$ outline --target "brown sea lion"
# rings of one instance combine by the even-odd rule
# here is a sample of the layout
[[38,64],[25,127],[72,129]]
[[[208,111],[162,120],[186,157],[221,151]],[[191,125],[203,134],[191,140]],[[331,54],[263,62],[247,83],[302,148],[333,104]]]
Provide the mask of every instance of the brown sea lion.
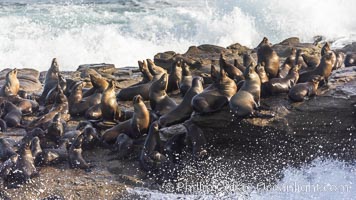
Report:
[[291,49],[291,54],[286,58],[285,62],[284,62],[279,70],[278,77],[281,78],[285,78],[288,74],[289,72],[295,64],[296,60],[296,54],[297,50],[294,48]]
[[83,135],[79,135],[72,145],[71,146],[68,152],[69,157],[68,155],[69,164],[71,168],[76,168],[83,169],[87,170],[92,167],[92,166],[88,164],[85,160],[82,155],[82,144],[84,137]]
[[[307,63],[304,60],[302,56],[305,54],[303,53],[302,49],[297,49],[295,61],[294,65],[301,65],[301,70],[307,69],[308,67]],[[318,59],[318,62],[317,60],[318,63],[314,66],[318,66],[318,65],[320,61],[320,59]]]
[[193,77],[190,71],[189,66],[188,64],[184,62],[182,66],[182,79],[179,86],[180,92],[183,97],[185,97],[184,96],[191,86],[192,84]]
[[155,75],[153,78],[153,80],[149,82],[143,84],[131,86],[130,87],[121,89],[118,93],[116,97],[118,101],[131,101],[136,95],[140,95],[144,100],[149,100],[149,89],[151,86],[153,82],[159,79],[160,75]]
[[227,74],[228,74],[229,78],[234,79],[238,82],[244,79],[243,74],[238,68],[231,64],[227,62],[223,54],[220,54],[220,58],[219,61],[220,67],[224,69]]
[[283,78],[276,78],[270,79],[267,85],[268,90],[272,95],[282,93],[287,93],[297,82],[299,78],[299,71],[301,67],[301,65],[296,65],[298,66],[294,66],[289,72],[288,75]]
[[145,60],[141,61],[138,61],[138,63],[139,69],[142,74],[142,80],[139,82],[131,86],[130,87],[139,85],[147,83],[153,80],[153,76],[150,72],[148,68],[147,64]]
[[58,143],[62,136],[63,136],[64,132],[64,127],[63,122],[61,118],[61,114],[59,111],[54,117],[50,124],[49,125],[47,129],[47,133],[46,136],[52,141],[56,143]]
[[122,115],[121,110],[116,100],[115,93],[115,83],[114,81],[110,81],[108,86],[106,90],[103,92],[100,105],[102,116],[103,121],[118,121]]
[[149,71],[153,76],[158,75],[165,73],[167,73],[167,71],[163,68],[159,66],[155,65],[155,63],[150,59],[146,59],[147,61],[147,63]]
[[82,98],[88,97],[96,93],[100,93],[100,94],[106,90],[109,84],[107,80],[99,75],[90,74],[90,80],[93,87],[88,90],[84,92],[83,93]]
[[35,164],[38,165],[49,165],[54,164],[68,160],[68,153],[69,141],[65,139],[66,140],[62,140],[58,148],[54,149],[53,148],[47,149],[43,149],[41,153],[36,157],[35,158]]
[[236,82],[231,79],[227,76],[223,68],[220,69],[220,74],[212,64],[211,69],[211,76],[214,82],[214,83],[206,88],[199,94],[193,97],[191,104],[192,104],[193,110],[199,113],[209,113],[214,112],[220,110],[223,106],[227,104],[232,96],[236,93],[237,89]]
[[43,91],[39,99],[39,103],[42,105],[44,102],[45,98],[50,90],[56,86],[58,84],[59,80],[59,67],[56,58],[53,58],[51,65],[46,74],[44,82],[44,86]]
[[300,73],[300,76],[298,82],[299,83],[307,82],[312,80],[314,76],[318,75],[324,78],[325,82],[331,74],[333,66],[333,60],[335,57],[334,53],[332,52],[328,52],[330,53],[327,53],[323,56],[319,65],[317,68],[311,71],[307,71],[303,73]]
[[192,105],[191,107],[191,102],[194,96],[202,92],[203,90],[203,78],[201,77],[195,77],[193,80],[192,86],[188,91],[184,97],[182,102],[175,108],[166,114],[160,117],[159,120],[159,125],[163,127],[167,127],[175,124],[183,122],[188,119],[189,119],[193,110]]
[[21,123],[22,119],[22,113],[20,109],[15,105],[9,101],[4,101],[0,106],[0,107],[4,114],[3,113],[4,117],[3,118],[6,123],[7,127],[22,127]]
[[237,116],[242,117],[252,114],[253,114],[255,109],[259,107],[260,103],[261,85],[261,81],[258,74],[255,71],[254,67],[250,65],[250,66],[246,68],[246,70],[244,74],[245,78],[245,80],[242,86],[239,90],[231,99],[229,103],[230,109],[231,109],[233,113],[237,114]]
[[109,143],[115,141],[118,135],[122,133],[124,133],[130,137],[131,138],[137,138],[146,133],[148,129],[150,121],[150,116],[149,112],[140,95],[138,95],[133,99],[134,113],[134,114],[132,118],[120,123],[117,125],[107,130],[103,133],[102,138],[104,141]]
[[[251,55],[252,54],[245,53],[243,56],[243,65],[245,68],[246,70],[246,67],[251,66],[249,65],[256,66],[256,64],[257,64],[255,60]],[[244,72],[244,71],[245,70],[241,71]]]
[[293,101],[298,102],[304,101],[305,98],[308,97],[316,95],[317,87],[318,89],[319,81],[323,78],[319,76],[314,76],[311,81],[306,82],[302,83],[298,83],[298,84],[291,88],[288,94],[289,98]]
[[1,161],[5,161],[14,155],[16,155],[16,153],[13,148],[8,141],[3,138],[0,138],[0,159]]
[[168,81],[168,76],[166,73],[162,74],[161,78],[155,81],[154,81],[149,90],[149,96],[151,109],[158,115],[161,116],[169,112],[174,109],[177,105],[175,101],[168,96],[166,92]]
[[38,156],[42,151],[41,144],[40,146],[40,141],[39,137],[36,136],[32,138],[31,143],[31,150],[33,158],[37,158],[35,157]]
[[92,120],[98,120],[103,117],[102,116],[101,105],[99,104],[97,105],[95,105],[91,107],[87,110],[85,114],[85,118]]
[[165,92],[171,92],[179,89],[179,85],[182,79],[182,64],[180,60],[177,60],[171,67],[171,68],[168,79],[167,91]]
[[240,70],[242,72],[244,72],[246,68],[244,65],[239,63],[238,59],[234,59],[234,66]]
[[[269,79],[266,72],[264,67],[264,63],[263,63],[256,65],[256,71],[260,78],[261,82],[261,96],[264,97],[268,96],[269,95],[268,88],[267,89],[268,85]],[[239,82],[238,88],[241,88],[243,84],[243,82],[241,82],[240,84]]]
[[273,78],[277,77],[279,68],[279,57],[275,51],[272,48],[270,44],[268,39],[265,37],[264,37],[260,44],[257,47],[258,64],[259,63],[264,62],[265,64],[265,69],[269,78]]
[[327,55],[326,54],[330,51],[331,51],[330,43],[328,42],[326,42],[323,46],[321,50],[321,56]]
[[0,92],[0,96],[6,97],[9,96],[17,95],[19,91],[20,85],[19,81],[17,77],[18,70],[16,68],[10,71],[6,74],[6,80],[5,84],[1,87]]

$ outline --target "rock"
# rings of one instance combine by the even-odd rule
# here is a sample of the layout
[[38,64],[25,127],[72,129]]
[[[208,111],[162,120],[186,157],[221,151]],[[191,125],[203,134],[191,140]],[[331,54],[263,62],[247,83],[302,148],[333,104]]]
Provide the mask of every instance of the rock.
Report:
[[356,42],[354,42],[352,43],[347,45],[340,50],[343,51],[345,53],[352,52],[356,52]]
[[175,61],[174,56],[177,54],[173,51],[166,51],[168,52],[160,53],[156,54],[154,57],[154,63],[159,66],[160,66],[166,69],[169,69],[174,61]]
[[304,52],[305,53],[311,55],[320,55],[321,46],[316,46],[311,43],[301,43],[299,42],[299,38],[295,37],[293,37],[282,41],[282,42],[279,43],[272,46],[272,48],[276,51],[279,56],[285,57],[289,56],[290,53],[292,48],[302,49]]
[[345,67],[354,66],[356,66],[356,53],[347,53],[346,57],[345,58],[345,62],[344,60]]
[[247,53],[251,53],[251,49],[249,49],[249,48],[238,43],[234,43],[236,44],[233,44],[227,47],[227,49],[231,49],[234,54],[237,54],[242,55]]
[[[41,90],[42,88],[41,82],[39,80],[40,73],[36,70],[34,69],[25,68],[23,69],[19,69],[18,72],[17,78],[19,79],[20,85],[20,90],[23,90],[30,93],[37,92]],[[0,73],[0,84],[1,86],[5,84],[6,75],[11,69],[8,68],[3,70]]]
[[169,127],[161,128],[159,131],[160,137],[162,141],[166,141],[173,136],[179,134],[183,134],[187,132],[187,131],[186,127],[182,124],[178,124]]

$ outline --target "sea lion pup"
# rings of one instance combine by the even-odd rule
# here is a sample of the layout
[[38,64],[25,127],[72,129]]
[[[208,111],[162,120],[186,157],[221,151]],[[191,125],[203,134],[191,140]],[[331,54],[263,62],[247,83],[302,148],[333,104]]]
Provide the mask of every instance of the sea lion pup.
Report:
[[151,109],[158,115],[161,116],[169,112],[174,109],[177,105],[175,101],[168,96],[166,92],[168,81],[168,76],[166,73],[162,74],[161,78],[155,81],[154,81],[149,90],[149,97]]
[[193,97],[191,104],[192,104],[193,110],[199,113],[209,113],[214,112],[220,110],[223,106],[227,104],[232,96],[236,93],[237,89],[236,82],[231,79],[227,76],[223,68],[220,69],[220,74],[212,64],[211,69],[211,76],[214,82],[206,88],[199,94]]
[[193,110],[192,105],[191,107],[191,102],[194,96],[202,92],[203,90],[203,78],[201,77],[195,77],[193,80],[192,86],[188,91],[184,97],[182,102],[175,108],[166,114],[160,117],[159,120],[159,125],[163,127],[167,127],[175,124],[183,122],[188,119],[189,119]]
[[297,50],[294,48],[291,49],[291,54],[287,57],[285,61],[282,65],[280,69],[279,68],[278,78],[285,78],[288,74],[289,72],[295,64],[296,62],[296,54]]
[[44,82],[44,88],[42,93],[39,99],[39,103],[42,105],[44,102],[45,98],[50,90],[54,87],[56,86],[56,85],[59,81],[59,67],[56,58],[53,58],[51,65],[49,69],[46,74]]
[[[251,55],[252,54],[246,53],[243,55],[243,65],[245,68],[246,69],[246,67],[251,66],[249,65],[256,66],[256,64],[257,64],[255,60]],[[241,71],[244,72],[245,70]]]
[[160,141],[159,132],[159,126],[157,120],[150,125],[148,136],[147,136],[142,150],[140,156],[139,161],[142,168],[146,171],[153,171],[157,170],[163,166],[163,163],[167,161],[166,157],[162,154],[160,153],[162,149],[162,146]]
[[220,54],[220,56],[219,63],[221,68],[223,68],[229,77],[229,78],[234,79],[238,82],[244,79],[242,74],[243,74],[238,68],[231,64],[227,62],[223,54]]
[[108,86],[106,90],[103,92],[100,105],[102,105],[100,107],[102,114],[102,118],[104,122],[107,121],[118,121],[120,118],[122,114],[120,109],[116,100],[115,93],[115,83],[112,79],[112,81],[110,81]]
[[79,135],[72,145],[71,146],[68,152],[68,158],[70,167],[73,168],[85,169],[86,170],[92,167],[85,161],[82,155],[82,144],[84,137],[83,135]]
[[312,80],[314,76],[318,75],[324,78],[324,79],[326,83],[329,76],[330,76],[332,71],[333,65],[333,58],[335,58],[335,56],[333,52],[328,52],[330,53],[327,53],[323,56],[319,65],[317,68],[311,71],[307,71],[303,73],[300,73],[300,76],[298,82],[299,83],[307,82]]
[[37,158],[35,157],[38,156],[42,151],[41,144],[40,146],[40,141],[39,137],[36,136],[32,138],[31,143],[31,150],[33,158]]
[[179,89],[179,83],[181,82],[182,78],[182,64],[180,60],[179,60],[175,62],[174,62],[171,68],[168,79],[167,92],[171,92]]
[[257,47],[258,64],[259,63],[264,62],[265,64],[265,69],[269,78],[273,78],[277,77],[279,68],[279,57],[275,51],[272,48],[270,44],[268,39],[265,37],[264,37],[260,44]]
[[47,134],[48,139],[56,143],[57,144],[62,136],[63,136],[64,132],[64,126],[61,118],[61,114],[59,111],[54,117],[50,124],[49,125],[47,129]]
[[21,123],[22,119],[22,113],[20,109],[15,105],[12,103],[8,101],[4,101],[0,106],[1,110],[4,112],[4,116],[3,118],[6,123],[7,127],[22,127]]
[[192,76],[190,71],[189,66],[188,64],[184,62],[182,66],[182,78],[179,86],[180,92],[183,97],[190,88],[192,85],[193,76]]
[[16,155],[16,153],[13,149],[9,142],[3,138],[0,138],[0,160],[3,161],[7,160],[8,159],[14,155]]
[[130,86],[130,87],[139,85],[147,83],[153,80],[153,76],[150,72],[148,68],[147,64],[145,60],[141,61],[138,61],[139,70],[142,74],[142,80],[139,82]]
[[323,78],[319,76],[314,76],[311,81],[310,81],[303,83],[299,83],[290,89],[289,93],[288,94],[289,98],[293,101],[298,102],[304,101],[305,98],[308,97],[316,95],[317,87],[318,89],[319,81]]
[[35,167],[34,162],[34,158],[31,151],[31,139],[29,138],[25,138],[20,146],[18,152],[19,156],[16,163],[14,167],[7,177],[5,179],[6,183],[8,183],[10,187],[19,187],[19,185],[24,183],[30,179],[39,175],[36,168]]
[[146,59],[147,61],[147,63],[149,71],[153,76],[163,74],[163,73],[167,73],[167,71],[163,68],[154,64],[154,62],[150,59]]
[[301,65],[296,65],[298,66],[294,66],[289,72],[288,75],[284,78],[274,78],[270,80],[269,81],[267,85],[268,90],[272,95],[282,93],[287,93],[297,82],[299,78],[299,71],[301,67]]
[[36,157],[35,158],[35,162],[36,166],[49,165],[54,164],[68,160],[68,153],[69,141],[66,139],[65,139],[61,141],[58,148],[54,149],[53,148],[47,149],[43,149],[41,153]]
[[93,75],[95,74],[90,74],[90,80],[93,87],[83,93],[83,98],[88,97],[96,93],[100,93],[100,94],[106,90],[109,84],[107,80],[104,78],[99,76]]
[[123,133],[121,133],[116,139],[116,141],[114,145],[113,150],[116,154],[117,152],[117,157],[120,159],[125,157],[129,155],[133,148],[134,144],[134,140],[127,135]]
[[82,115],[86,113],[91,106],[99,105],[101,101],[102,95],[101,93],[95,93],[90,96],[83,98],[83,94],[82,91],[83,87],[83,83],[80,81],[74,85],[71,93],[69,97],[68,96],[69,108],[69,112],[72,116],[77,115]]
[[5,84],[1,87],[0,92],[0,96],[6,97],[9,96],[17,95],[19,91],[20,85],[19,81],[17,77],[18,70],[16,68],[14,69],[9,71],[6,75],[6,77]]
[[141,136],[146,133],[149,126],[150,120],[150,114],[140,95],[138,95],[134,97],[133,102],[134,110],[134,114],[132,118],[123,122],[121,122],[117,125],[109,129],[108,129],[103,133],[102,138],[104,141],[110,143],[114,141],[120,133],[124,133],[126,134],[131,138],[138,138]]
[[238,92],[233,96],[231,98],[229,105],[233,113],[237,114],[238,117],[244,117],[251,114],[254,114],[254,110],[259,107],[260,103],[261,83],[259,76],[255,71],[253,66],[249,66],[244,73],[245,77],[245,80],[242,86]]

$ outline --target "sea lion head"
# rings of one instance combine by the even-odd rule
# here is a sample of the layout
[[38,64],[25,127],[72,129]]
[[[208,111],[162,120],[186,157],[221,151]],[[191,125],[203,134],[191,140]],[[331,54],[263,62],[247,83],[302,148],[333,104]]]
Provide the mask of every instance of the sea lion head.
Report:
[[190,76],[190,69],[189,65],[185,62],[183,62],[182,69],[182,75],[185,76]]
[[143,103],[142,96],[140,95],[136,95],[133,99],[133,104],[134,106],[138,104],[142,104]]
[[18,70],[15,68],[11,70],[7,73],[6,77],[8,81],[10,81],[14,79],[17,79],[17,76]]
[[53,121],[54,122],[56,122],[59,123],[57,122],[61,123],[61,113],[59,112],[54,116]]
[[297,50],[295,50],[297,49],[293,47],[291,50],[291,55],[296,55]]
[[89,77],[90,75],[90,80],[94,88],[101,90],[98,92],[101,92],[107,89],[107,88],[109,84],[105,79],[99,76],[93,75],[95,74],[90,74]]
[[83,140],[83,144],[85,144],[89,145],[89,144],[99,140],[99,136],[95,128],[91,127],[92,126],[88,126],[84,129],[83,133],[84,137]]
[[168,77],[167,73],[163,73],[161,77],[157,82],[156,80],[157,86],[160,90],[165,90],[167,89],[168,81]]
[[[258,74],[256,73],[255,68],[251,63],[250,67],[249,65],[244,72],[244,75],[245,79],[253,80],[257,79],[260,79]],[[264,63],[261,63],[261,66],[264,66]]]
[[50,69],[53,73],[58,73],[59,71],[59,67],[57,61],[57,60],[58,59],[54,58],[53,57]]
[[260,48],[258,47],[267,46],[265,45],[269,46],[271,45],[269,42],[269,41],[267,37],[263,37],[262,41],[260,43],[257,47],[258,50]]
[[200,77],[194,77],[192,81],[192,87],[203,87],[204,81],[204,79],[203,78],[199,76]]

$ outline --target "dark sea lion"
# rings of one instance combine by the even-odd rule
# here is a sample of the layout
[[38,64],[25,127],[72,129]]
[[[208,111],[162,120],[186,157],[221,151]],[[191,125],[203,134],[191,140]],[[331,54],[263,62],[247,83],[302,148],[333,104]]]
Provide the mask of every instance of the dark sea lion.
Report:
[[233,113],[237,114],[239,117],[243,117],[254,113],[254,110],[259,107],[260,103],[261,85],[261,81],[253,66],[249,66],[245,71],[244,76],[245,74],[245,80],[242,86],[239,90],[231,99],[229,103],[230,109],[231,109]]
[[147,136],[142,150],[139,159],[141,167],[146,171],[156,170],[159,169],[166,160],[166,157],[162,154],[160,153],[162,149],[162,146],[160,141],[159,132],[159,126],[157,120],[150,125],[148,136]]
[[221,69],[222,67],[231,79],[235,79],[237,83],[238,82],[244,79],[243,76],[243,74],[238,68],[231,64],[227,62],[223,54],[220,54],[220,57],[219,62]]
[[79,135],[72,145],[71,146],[68,152],[69,156],[68,155],[69,163],[71,168],[88,169],[92,167],[85,161],[85,160],[82,155],[82,144],[84,137],[83,135]]
[[99,141],[99,135],[96,129],[93,127],[89,125],[87,125],[84,129],[82,134],[84,137],[82,144],[82,149],[85,150],[92,149],[96,147]]
[[211,76],[214,82],[214,83],[207,87],[199,94],[193,97],[191,104],[192,104],[193,110],[199,113],[209,113],[214,112],[220,110],[223,106],[227,104],[232,96],[236,93],[237,89],[236,83],[226,75],[225,71],[221,68],[219,73],[212,64],[211,69]]
[[84,92],[82,96],[83,98],[88,97],[96,93],[100,93],[100,94],[106,90],[109,84],[107,80],[99,75],[90,74],[90,80],[93,87],[89,89],[90,90]]
[[203,78],[201,77],[195,77],[193,80],[192,86],[188,91],[184,97],[182,102],[175,108],[166,114],[162,116],[159,118],[159,122],[160,126],[165,127],[166,127],[179,123],[183,122],[188,119],[189,119],[193,110],[192,105],[191,107],[191,102],[194,96],[202,92],[203,90]]
[[[13,170],[18,160],[19,156],[18,154],[15,154],[13,155],[5,161],[4,162],[0,164],[0,177],[4,179],[4,181],[7,177]],[[1,195],[0,197],[1,199]]]
[[44,99],[44,106],[49,106],[53,104],[56,100],[56,96],[58,95],[59,91],[59,90],[61,87],[59,83],[57,83],[56,86],[49,90],[47,94]]
[[267,85],[268,90],[272,95],[282,93],[287,93],[297,82],[299,78],[299,71],[301,67],[301,65],[296,65],[298,66],[294,66],[289,72],[288,75],[283,78],[276,78],[270,79]]
[[56,58],[53,58],[51,65],[46,74],[44,82],[44,86],[43,91],[39,99],[39,103],[42,105],[44,102],[45,98],[50,90],[56,86],[58,84],[59,80],[59,67]]
[[[243,65],[245,68],[246,69],[246,67],[251,66],[249,65],[256,66],[256,64],[257,64],[255,60],[251,55],[252,54],[245,53],[243,56]],[[241,71],[244,72],[245,70]]]
[[115,83],[114,81],[110,81],[108,86],[106,90],[103,92],[100,105],[102,116],[103,121],[118,121],[120,118],[122,114],[121,115],[121,110],[116,100],[115,93]]
[[238,59],[234,59],[234,66],[240,70],[241,72],[245,71],[246,67],[242,64],[239,63]]
[[47,129],[47,137],[52,141],[56,143],[58,143],[58,142],[63,135],[64,133],[64,128],[63,123],[61,118],[61,114],[59,111],[54,117],[50,124],[49,125]]
[[132,118],[120,123],[117,125],[107,130],[103,133],[102,138],[105,142],[110,142],[108,143],[115,141],[115,140],[119,134],[124,133],[130,137],[131,138],[137,138],[141,136],[147,132],[149,126],[150,120],[150,114],[140,95],[138,95],[133,99],[134,113],[134,114]]
[[260,44],[257,47],[258,64],[259,63],[264,62],[265,64],[265,69],[269,78],[273,78],[277,77],[279,68],[279,57],[275,51],[272,48],[270,44],[268,39],[265,37],[264,37]]
[[[260,78],[261,82],[261,96],[264,97],[268,96],[269,95],[268,88],[267,89],[268,85],[269,79],[266,72],[264,67],[264,63],[263,63],[256,65],[256,71]],[[242,81],[238,84],[238,88],[241,88],[243,86],[243,82]]]
[[7,130],[7,126],[6,122],[2,119],[0,119],[0,131],[2,132],[6,132]]
[[356,53],[347,53],[346,57],[345,58],[345,62],[344,60],[345,67],[356,66]]
[[0,106],[4,113],[4,117],[3,118],[6,123],[7,127],[22,127],[21,123],[22,119],[22,113],[20,109],[15,105],[12,103],[8,101],[4,101]]
[[65,139],[66,140],[62,140],[58,148],[54,149],[53,148],[47,149],[43,149],[41,153],[35,158],[35,164],[38,165],[49,165],[54,164],[68,160],[68,152],[67,148],[69,147],[69,141]]
[[8,96],[17,95],[19,91],[20,85],[19,81],[17,77],[18,70],[16,68],[10,71],[6,74],[6,80],[5,84],[1,87],[0,92],[0,96],[6,97]]
[[203,132],[199,127],[192,123],[187,123],[185,125],[187,129],[187,137],[190,139],[192,147],[193,155],[195,159],[200,159],[204,158],[207,154],[207,142],[205,136]]
[[323,46],[321,50],[321,56],[322,56],[326,55],[330,50],[331,52],[331,47],[329,43],[330,42],[326,42]]
[[182,64],[180,60],[179,60],[175,62],[174,62],[171,68],[168,79],[167,92],[171,92],[179,89],[179,85],[182,79]]
[[327,53],[323,56],[319,65],[317,68],[311,71],[307,71],[303,73],[300,73],[300,76],[298,82],[299,83],[307,82],[312,80],[314,76],[318,75],[324,78],[325,82],[331,74],[333,66],[333,60],[335,57],[334,53],[332,52],[328,52],[330,53]]
[[287,57],[285,61],[282,65],[279,71],[278,76],[280,78],[285,78],[288,74],[289,72],[295,64],[296,60],[296,54],[297,50],[294,48],[291,49],[291,54]]
[[35,157],[40,154],[42,151],[41,144],[40,146],[40,141],[39,137],[35,136],[37,137],[33,137],[31,141],[31,150],[33,158],[37,158]]
[[38,172],[34,164],[34,158],[32,154],[31,147],[31,140],[32,139],[28,138],[24,140],[23,140],[18,152],[19,156],[15,165],[13,169],[10,173],[5,179],[5,180],[9,185],[11,187],[19,187],[19,185],[24,183],[28,180],[34,177],[38,176]]
[[333,65],[333,70],[335,70],[345,67],[344,60],[345,62],[345,54],[342,52],[337,52],[335,53],[336,57],[336,61],[334,67]]
[[113,148],[114,153],[115,152],[117,152],[117,157],[119,158],[123,158],[129,155],[133,148],[134,143],[132,139],[127,135],[123,133],[121,133],[117,138]]
[[16,155],[16,153],[8,141],[3,138],[0,138],[0,160],[3,161],[7,160],[8,159],[14,155]]
[[153,76],[150,72],[148,68],[147,64],[145,60],[141,61],[138,61],[138,63],[139,69],[142,74],[142,80],[139,82],[131,86],[130,87],[139,85],[147,83],[153,80]]
[[39,110],[39,105],[36,101],[28,99],[23,99],[18,103],[17,104],[18,107],[24,115],[29,114],[31,114]]
[[146,59],[147,61],[147,63],[149,71],[153,76],[165,73],[167,73],[167,71],[163,68],[159,66],[155,65],[155,63],[150,59]]
[[155,81],[154,81],[149,90],[149,96],[151,109],[158,115],[161,116],[169,112],[177,106],[176,102],[168,96],[166,92],[168,81],[168,76],[165,72],[161,77],[161,78]]
[[310,81],[303,83],[299,83],[290,89],[289,93],[288,94],[289,98],[293,101],[298,102],[304,101],[305,97],[308,97],[316,95],[317,87],[318,89],[319,81],[323,78],[319,76],[314,76],[311,81]]
[[181,95],[184,96],[191,86],[192,84],[193,77],[190,71],[189,66],[188,64],[184,62],[182,66],[182,78],[179,87]]

